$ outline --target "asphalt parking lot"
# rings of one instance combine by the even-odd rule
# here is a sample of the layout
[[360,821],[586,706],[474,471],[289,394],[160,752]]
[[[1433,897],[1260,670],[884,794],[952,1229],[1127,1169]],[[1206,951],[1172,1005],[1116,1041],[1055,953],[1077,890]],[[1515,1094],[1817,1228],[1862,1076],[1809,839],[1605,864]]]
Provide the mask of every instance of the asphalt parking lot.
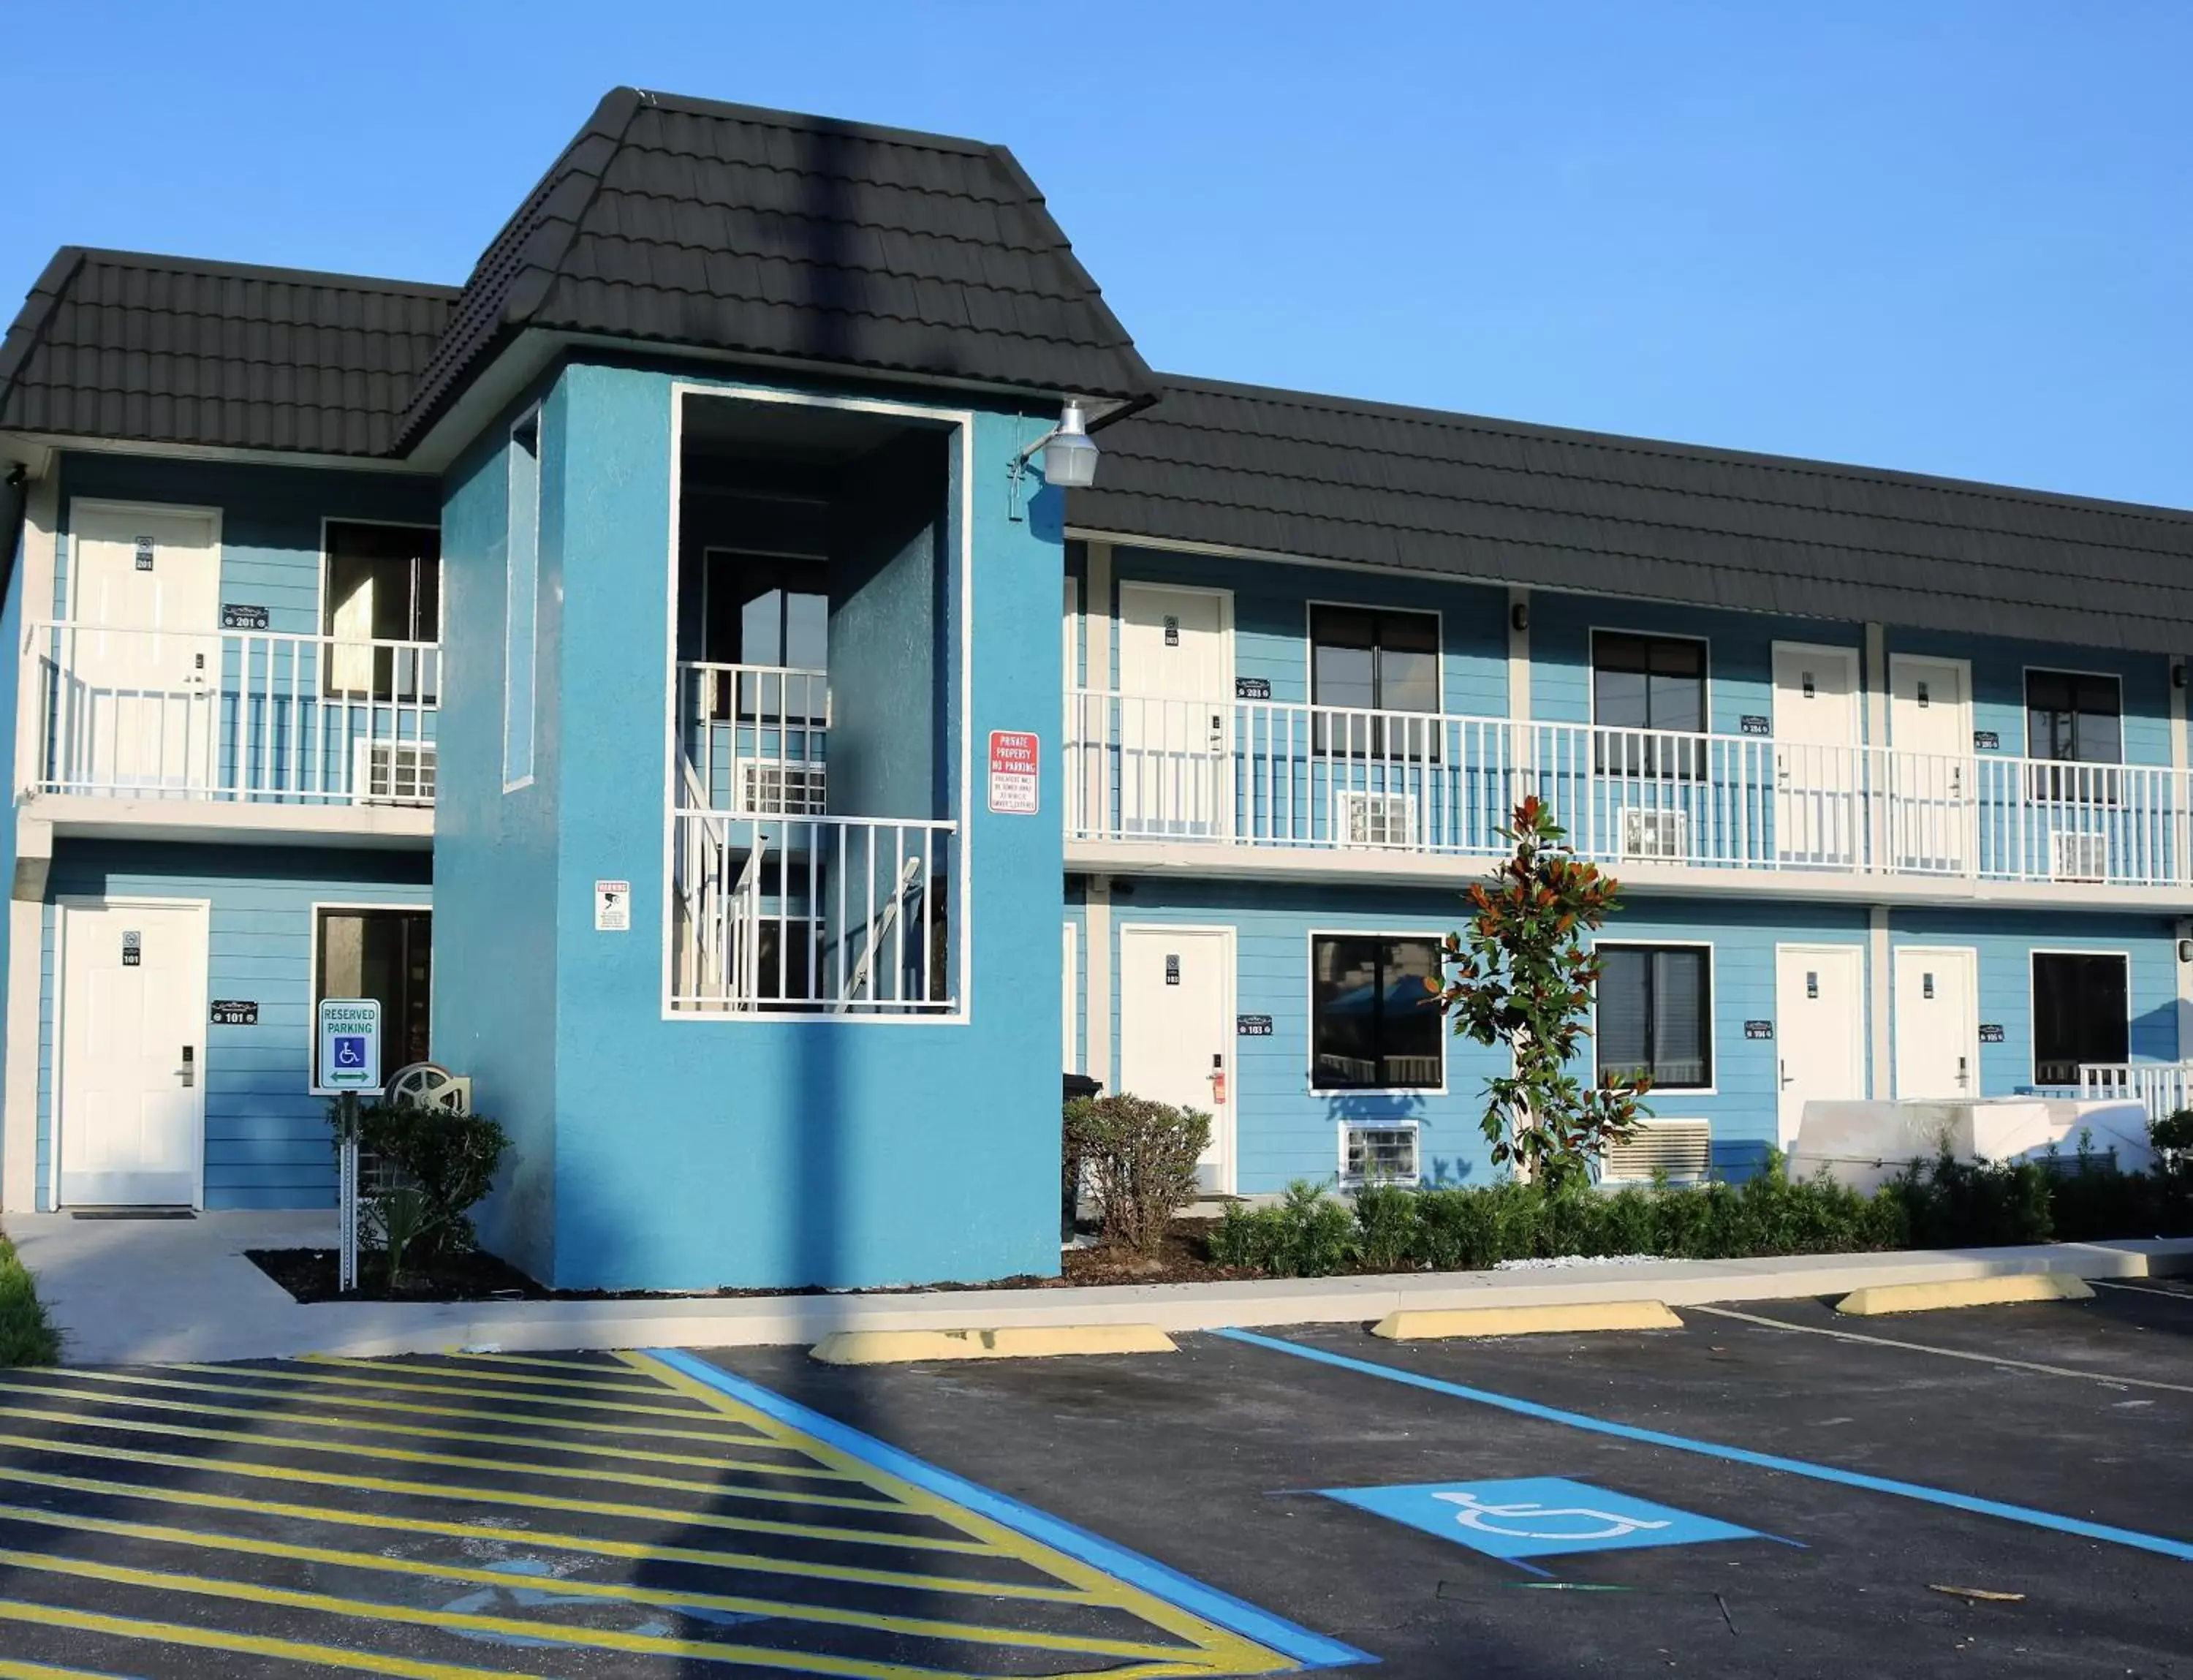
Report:
[[1224,1674],[1374,1661],[1394,1675],[1743,1674],[2184,1675],[2193,1669],[2193,1289],[2104,1287],[2094,1301],[1850,1322],[1810,1301],[1686,1311],[1681,1332],[1391,1345],[1353,1327],[1184,1338],[1178,1355],[840,1369],[786,1348],[688,1355],[473,1356],[10,1373],[0,1385],[0,1680],[382,1673],[436,1680],[520,1676]]

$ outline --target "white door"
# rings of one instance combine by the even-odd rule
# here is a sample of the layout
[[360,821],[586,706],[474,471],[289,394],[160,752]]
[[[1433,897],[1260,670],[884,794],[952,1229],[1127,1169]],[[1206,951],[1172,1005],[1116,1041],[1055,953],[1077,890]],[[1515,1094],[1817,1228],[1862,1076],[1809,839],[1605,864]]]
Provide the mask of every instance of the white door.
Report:
[[1122,832],[1131,834],[1215,839],[1230,834],[1232,803],[1232,711],[1231,598],[1228,593],[1125,582],[1119,586],[1119,774]]
[[1899,946],[1892,965],[1895,1092],[1897,1099],[1971,1099],[1980,1096],[1977,1013],[1977,954],[1972,948]]
[[1895,655],[1890,658],[1892,854],[1899,869],[1963,874],[1974,863],[1974,777],[1969,670],[1967,662]]
[[1213,1117],[1211,1144],[1199,1161],[1199,1176],[1206,1192],[1231,1194],[1235,1177],[1232,1002],[1234,987],[1234,937],[1232,929],[1123,926],[1120,936],[1120,1088],[1123,1092],[1210,1113]]
[[208,948],[206,912],[201,905],[140,903],[62,906],[60,1097],[56,1117],[60,1142],[60,1199],[62,1205],[192,1205],[199,1199],[205,1074],[204,1058]]
[[212,736],[220,675],[217,624],[220,567],[212,515],[82,503],[73,507],[70,567],[72,629],[60,633],[57,654],[64,683],[57,701],[66,761],[50,769],[50,777],[66,789],[89,791],[202,788],[210,782]]
[[1813,1100],[1859,1100],[1866,1097],[1864,948],[1854,944],[1820,945],[1780,944],[1776,949],[1776,1032],[1779,1092],[1778,1113],[1780,1147],[1786,1151],[1796,1142],[1806,1103]]
[[1783,864],[1854,868],[1861,855],[1858,770],[1859,664],[1855,649],[1777,643],[1772,649],[1776,851]]

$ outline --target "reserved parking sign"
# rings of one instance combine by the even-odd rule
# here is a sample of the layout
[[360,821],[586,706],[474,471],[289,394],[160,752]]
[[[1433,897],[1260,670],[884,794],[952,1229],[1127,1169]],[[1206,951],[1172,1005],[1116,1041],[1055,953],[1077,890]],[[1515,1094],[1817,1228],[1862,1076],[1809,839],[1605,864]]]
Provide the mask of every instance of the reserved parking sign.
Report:
[[378,1091],[381,1088],[381,1003],[375,999],[330,999],[322,1000],[318,1009],[320,1084],[324,1090]]

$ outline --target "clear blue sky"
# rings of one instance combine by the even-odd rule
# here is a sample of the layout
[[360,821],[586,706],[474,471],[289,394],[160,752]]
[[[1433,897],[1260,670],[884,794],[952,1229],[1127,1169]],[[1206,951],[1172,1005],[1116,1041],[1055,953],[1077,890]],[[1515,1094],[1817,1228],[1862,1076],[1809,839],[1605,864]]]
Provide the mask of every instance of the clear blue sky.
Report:
[[64,241],[455,282],[602,93],[618,83],[974,135],[1016,150],[1152,364],[1165,370],[2193,507],[2193,6],[2184,0],[1833,0],[1833,3],[1337,3],[1022,0],[1011,6],[925,1],[566,4],[16,4],[3,51],[15,115],[0,238],[0,289],[13,301]]

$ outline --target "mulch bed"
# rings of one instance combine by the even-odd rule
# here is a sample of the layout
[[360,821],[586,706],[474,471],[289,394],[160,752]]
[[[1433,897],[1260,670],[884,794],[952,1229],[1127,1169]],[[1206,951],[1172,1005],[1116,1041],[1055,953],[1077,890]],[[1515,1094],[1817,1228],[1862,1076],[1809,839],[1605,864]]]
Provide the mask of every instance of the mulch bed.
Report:
[[[346,1295],[337,1290],[337,1253],[330,1247],[246,1251],[246,1256],[302,1304],[335,1300],[396,1300],[426,1303],[498,1300],[583,1300],[755,1297],[823,1293],[822,1289],[724,1289],[693,1292],[564,1290],[546,1289],[509,1264],[484,1251],[415,1265],[404,1292],[391,1293],[381,1256],[369,1252],[360,1256],[361,1287]],[[1049,1288],[1100,1285],[1217,1282],[1260,1277],[1255,1269],[1221,1266],[1209,1260],[1206,1240],[1212,1221],[1176,1219],[1159,1256],[1145,1259],[1099,1247],[1068,1249],[1062,1255],[1062,1275],[1053,1278],[1028,1275],[969,1284],[944,1284],[854,1292],[880,1294],[996,1288]]]

